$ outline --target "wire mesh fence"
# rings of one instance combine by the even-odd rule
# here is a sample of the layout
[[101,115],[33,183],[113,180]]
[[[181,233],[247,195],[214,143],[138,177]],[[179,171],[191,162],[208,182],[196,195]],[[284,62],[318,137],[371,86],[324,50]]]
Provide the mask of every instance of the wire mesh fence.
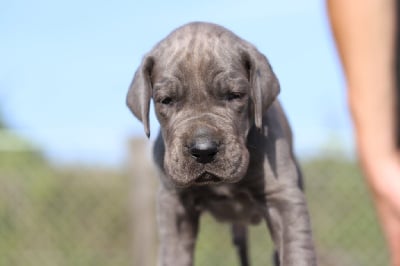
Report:
[[[147,146],[142,141],[136,140],[131,143],[132,148],[130,158],[123,169],[90,168],[81,166],[61,167],[50,164],[39,153],[32,151],[0,151],[0,266],[57,266],[118,265],[143,266],[156,265],[157,243],[154,202],[157,184],[155,174],[149,159]],[[305,178],[306,190],[311,216],[315,241],[321,266],[365,266],[388,265],[388,256],[367,191],[360,173],[355,163],[340,156],[322,156],[318,159],[302,161],[302,166]],[[229,225],[216,223],[209,215],[203,215],[201,222],[199,237],[196,248],[195,266],[224,265],[239,265],[231,239]],[[250,228],[250,256],[252,265],[272,265],[272,246],[266,226],[263,224]]]

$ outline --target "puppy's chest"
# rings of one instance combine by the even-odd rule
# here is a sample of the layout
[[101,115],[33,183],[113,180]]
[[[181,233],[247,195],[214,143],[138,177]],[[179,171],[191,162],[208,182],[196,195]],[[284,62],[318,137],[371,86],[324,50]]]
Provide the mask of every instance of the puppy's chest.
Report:
[[220,185],[218,186],[211,186],[201,189],[194,194],[193,203],[194,201],[195,208],[201,211],[209,211],[218,221],[225,222],[235,222],[257,224],[262,220],[263,214],[263,205],[255,199],[250,190],[243,188],[238,188],[231,185]]

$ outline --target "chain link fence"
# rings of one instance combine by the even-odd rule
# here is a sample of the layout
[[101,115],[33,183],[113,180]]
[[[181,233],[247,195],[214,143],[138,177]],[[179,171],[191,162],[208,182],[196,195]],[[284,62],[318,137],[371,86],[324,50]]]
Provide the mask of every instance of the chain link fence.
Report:
[[[142,140],[135,140],[130,143],[132,150],[125,167],[118,169],[78,166],[64,167],[51,165],[40,153],[31,150],[9,151],[0,151],[0,266],[109,266],[145,266],[156,265],[157,239],[155,220],[155,197],[157,181],[149,159],[149,148]],[[305,178],[306,189],[320,265],[325,266],[367,266],[388,265],[388,256],[366,188],[359,170],[354,162],[341,156],[322,156],[317,159],[303,160],[302,165]],[[231,239],[229,225],[216,223],[209,215],[203,215],[201,222],[200,233],[196,248],[195,266],[208,266],[239,265]],[[252,265],[272,265],[272,246],[266,226],[261,225],[250,228],[250,252]]]

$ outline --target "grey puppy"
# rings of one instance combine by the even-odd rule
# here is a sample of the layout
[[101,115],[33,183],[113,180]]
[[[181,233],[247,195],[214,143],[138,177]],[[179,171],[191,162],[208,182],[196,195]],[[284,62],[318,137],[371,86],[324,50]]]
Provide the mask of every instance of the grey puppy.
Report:
[[154,100],[156,114],[162,128],[154,147],[154,159],[157,166],[162,184],[158,196],[158,220],[161,245],[160,250],[160,266],[192,266],[200,213],[208,210],[217,220],[232,223],[233,241],[237,248],[242,266],[249,265],[246,246],[247,226],[265,220],[276,248],[275,264],[289,266],[316,266],[316,261],[307,206],[301,187],[301,174],[293,153],[291,131],[280,104],[276,98],[280,89],[279,83],[266,58],[252,45],[221,26],[197,22],[185,25],[177,29],[154,47],[144,58],[132,81],[127,97],[127,103],[132,112],[144,125],[145,132],[149,136],[149,113],[150,99]]

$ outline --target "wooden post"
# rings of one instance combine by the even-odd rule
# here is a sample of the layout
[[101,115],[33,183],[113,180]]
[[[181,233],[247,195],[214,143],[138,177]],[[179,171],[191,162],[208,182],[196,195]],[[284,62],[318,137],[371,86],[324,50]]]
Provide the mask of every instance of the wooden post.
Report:
[[155,172],[154,166],[150,158],[150,146],[147,140],[141,139],[134,139],[130,141],[130,153],[128,165],[129,173],[131,177],[131,192],[132,214],[133,254],[133,266],[152,266],[156,265],[157,259],[157,238],[156,215],[156,202],[157,178]]

